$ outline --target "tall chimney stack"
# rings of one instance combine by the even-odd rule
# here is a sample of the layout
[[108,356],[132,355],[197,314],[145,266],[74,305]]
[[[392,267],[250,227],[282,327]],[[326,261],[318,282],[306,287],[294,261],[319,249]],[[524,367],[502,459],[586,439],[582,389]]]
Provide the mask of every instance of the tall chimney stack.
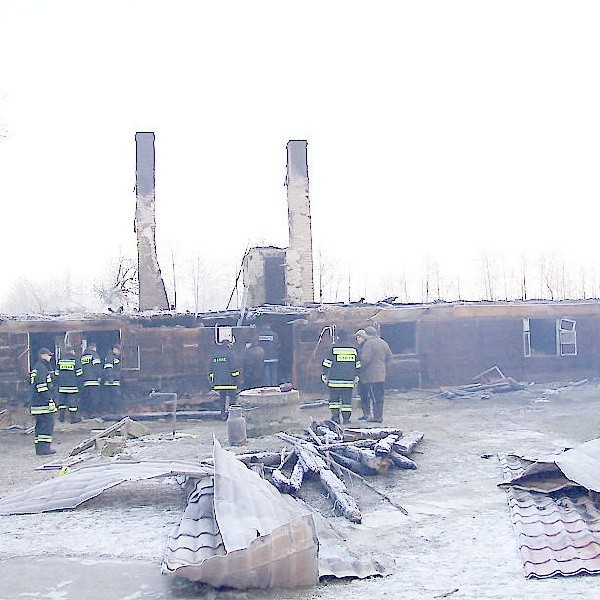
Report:
[[137,235],[138,265],[139,293],[139,310],[169,310],[169,304],[157,257],[155,233],[155,150],[154,143],[155,137],[153,132],[137,132],[135,136],[136,146],[136,200],[135,231]]
[[286,273],[287,301],[293,305],[300,305],[314,302],[313,261],[311,221],[309,194],[309,184],[307,158],[307,140],[290,140],[287,145],[287,186],[289,241],[289,246],[286,253]]

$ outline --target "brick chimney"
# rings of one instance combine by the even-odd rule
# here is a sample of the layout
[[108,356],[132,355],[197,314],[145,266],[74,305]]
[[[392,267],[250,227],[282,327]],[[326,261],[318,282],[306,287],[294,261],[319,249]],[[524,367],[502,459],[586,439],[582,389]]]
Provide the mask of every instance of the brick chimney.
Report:
[[286,253],[286,280],[287,302],[292,305],[301,305],[314,302],[313,260],[311,220],[309,194],[309,185],[307,155],[307,140],[290,140],[287,145],[287,179],[286,177],[288,208],[289,244]]
[[139,293],[139,310],[169,310],[169,304],[157,257],[155,234],[155,151],[154,143],[155,137],[153,132],[137,132],[135,136],[136,146],[136,198],[135,231],[137,235],[138,265]]

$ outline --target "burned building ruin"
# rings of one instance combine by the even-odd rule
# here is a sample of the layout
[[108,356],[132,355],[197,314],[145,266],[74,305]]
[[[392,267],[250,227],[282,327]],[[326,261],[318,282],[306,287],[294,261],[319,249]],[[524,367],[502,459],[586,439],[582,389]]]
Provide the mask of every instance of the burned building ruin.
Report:
[[313,258],[307,151],[307,140],[290,140],[287,145],[287,167],[286,178],[288,213],[289,243],[288,248],[266,247],[253,247],[247,253],[243,262],[244,284],[247,291],[247,305],[252,306],[259,306],[263,304],[274,304],[298,306],[304,306],[314,302]]

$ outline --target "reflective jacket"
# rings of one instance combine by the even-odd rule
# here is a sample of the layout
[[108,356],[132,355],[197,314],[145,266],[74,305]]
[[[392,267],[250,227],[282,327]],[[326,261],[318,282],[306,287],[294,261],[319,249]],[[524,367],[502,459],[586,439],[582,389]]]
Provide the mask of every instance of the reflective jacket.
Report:
[[60,358],[57,364],[55,372],[56,384],[58,392],[72,394],[78,393],[82,374],[81,363],[74,355],[69,354]]
[[100,379],[102,375],[102,362],[98,353],[96,350],[92,350],[88,348],[82,355],[81,359],[81,363],[83,374],[83,387],[94,386],[100,386]]
[[118,356],[111,350],[104,361],[103,370],[103,384],[107,386],[120,386],[121,382],[121,359],[120,355]]
[[334,344],[330,349],[329,353],[323,361],[322,366],[323,367],[322,376],[323,380],[327,382],[327,386],[331,388],[353,388],[358,377],[361,364],[358,358],[358,354],[357,349],[353,346],[342,344]]
[[237,390],[240,372],[232,349],[224,345],[218,348],[213,355],[211,361],[211,370],[209,374],[213,390]]
[[53,400],[53,371],[49,363],[40,358],[35,364],[30,374],[31,392],[31,398],[29,402],[30,411],[32,415],[51,413],[56,412],[57,409]]

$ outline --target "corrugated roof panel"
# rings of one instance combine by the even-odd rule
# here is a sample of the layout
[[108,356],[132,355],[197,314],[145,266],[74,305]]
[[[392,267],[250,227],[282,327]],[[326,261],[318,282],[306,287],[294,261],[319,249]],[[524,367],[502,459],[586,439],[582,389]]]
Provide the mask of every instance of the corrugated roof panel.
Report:
[[106,490],[126,481],[134,481],[172,475],[184,475],[196,478],[205,477],[211,470],[196,463],[179,461],[116,461],[109,463],[102,463],[84,466],[36,485],[24,491],[15,493],[0,500],[0,515],[37,513],[58,510],[72,509]]
[[[559,575],[593,574],[600,573],[600,512],[588,496],[586,491],[580,488],[574,488],[569,493],[554,497],[550,495],[508,486],[506,490],[509,507],[525,574],[529,578],[543,578]],[[505,479],[512,480],[524,472],[527,466],[527,462],[522,462],[519,468],[519,458],[515,456],[501,457]]]
[[564,452],[555,459],[555,463],[561,470],[567,478],[575,482],[589,490],[600,492],[600,439],[593,439]]

